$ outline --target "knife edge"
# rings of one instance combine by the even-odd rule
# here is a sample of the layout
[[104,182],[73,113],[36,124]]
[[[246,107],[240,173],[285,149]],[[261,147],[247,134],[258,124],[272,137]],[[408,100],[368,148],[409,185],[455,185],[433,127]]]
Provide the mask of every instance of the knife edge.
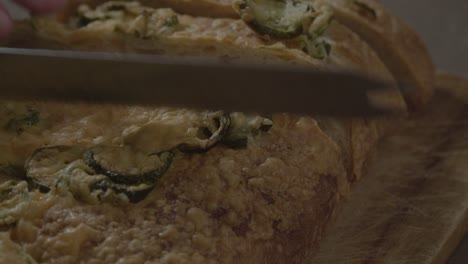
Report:
[[387,90],[395,87],[395,84],[376,79],[371,77],[343,71],[323,71],[301,66],[238,64],[227,64],[208,58],[177,58],[149,55],[66,51],[0,48],[0,74],[4,88],[0,93],[0,97],[18,99],[55,100],[60,101],[172,106],[195,108],[251,112],[283,112],[348,116],[360,115],[365,116],[393,114],[399,111],[372,103],[367,95],[369,91]]

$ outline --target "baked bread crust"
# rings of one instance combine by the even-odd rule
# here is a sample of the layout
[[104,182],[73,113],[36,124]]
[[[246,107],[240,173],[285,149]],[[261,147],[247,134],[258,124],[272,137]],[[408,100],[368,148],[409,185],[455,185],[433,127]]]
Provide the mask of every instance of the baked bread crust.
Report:
[[[354,32],[339,22],[332,21],[323,37],[330,45],[332,51],[325,60],[314,59],[293,45],[279,41],[266,40],[246,26],[242,21],[226,18],[213,19],[204,17],[195,17],[184,15],[178,15],[180,24],[189,26],[176,32],[163,36],[157,36],[157,40],[137,38],[132,34],[112,31],[114,24],[97,23],[83,28],[72,30],[54,21],[46,20],[37,20],[34,27],[39,39],[34,42],[38,45],[45,42],[45,48],[58,46],[72,49],[114,51],[136,53],[154,53],[161,54],[216,57],[227,62],[285,63],[302,64],[323,69],[332,69],[337,67],[370,75],[389,80],[393,79],[392,75],[374,50]],[[369,151],[381,135],[377,131],[375,121],[364,122],[359,120],[351,121],[341,121],[347,125],[333,126],[342,132],[330,131],[333,139],[342,148],[345,154],[344,160],[349,160],[347,167],[350,172],[349,179],[358,179],[363,172],[362,165],[367,158]],[[14,46],[22,46],[17,41]],[[28,25],[23,25],[29,32]],[[360,132],[352,133],[352,130]]]
[[[183,156],[161,181],[160,185],[143,201],[136,205],[112,206],[106,204],[90,205],[76,199],[69,193],[54,190],[46,194],[32,193],[35,202],[29,206],[29,212],[18,211],[19,223],[10,231],[10,236],[38,261],[73,263],[80,259],[86,262],[110,262],[141,263],[145,260],[164,263],[302,263],[313,253],[332,218],[341,198],[346,195],[351,183],[365,174],[365,163],[377,142],[388,130],[391,120],[344,120],[320,117],[316,119],[283,114],[273,115],[273,129],[241,151],[218,147],[204,154]],[[291,42],[265,38],[255,32],[238,19],[198,17],[176,14],[181,28],[160,31],[156,36],[127,25],[138,25],[139,16],[133,16],[120,25],[118,21],[96,21],[82,27],[68,26],[49,19],[37,19],[19,24],[10,45],[20,47],[57,48],[164,54],[179,56],[211,56],[227,62],[284,63],[302,64],[326,70],[338,67],[388,79],[393,79],[388,62],[380,56],[382,49],[378,49],[345,21],[333,20],[322,37],[331,47],[331,52],[323,59],[314,58]],[[5,153],[16,151],[18,160],[25,160],[32,150],[43,145],[79,144],[86,146],[94,145],[96,136],[102,136],[102,143],[121,142],[123,129],[132,126],[143,127],[148,123],[180,118],[181,124],[198,117],[200,113],[187,110],[75,106],[44,104],[32,104],[51,119],[49,128],[38,137],[37,131],[27,131],[22,135],[4,143]],[[429,98],[429,86],[418,90],[412,102],[419,106]],[[59,243],[67,239],[67,233],[80,238],[73,248]],[[105,123],[109,132],[91,130]],[[173,11],[146,8],[144,12],[169,12]],[[23,139],[32,137],[41,138],[32,144]],[[152,241],[142,245],[133,241]],[[142,27],[147,29],[149,24],[143,23]],[[399,51],[400,47],[387,47]],[[47,250],[41,250],[41,245],[45,245]],[[84,119],[88,126],[81,126]],[[106,119],[113,121],[108,125]]]
[[[371,46],[395,78],[415,88],[416,90],[405,95],[410,108],[416,110],[424,106],[432,95],[435,72],[433,63],[426,47],[420,38],[405,22],[390,13],[380,2],[373,0],[312,0],[314,6],[318,8],[325,7],[334,9],[334,19],[345,25]],[[186,1],[172,0],[145,0],[144,4],[158,7],[162,6],[169,7],[187,14],[197,16],[239,18],[233,6],[237,0],[190,0]],[[104,2],[102,0],[75,0],[61,16],[65,18],[69,16],[79,3],[87,3],[93,5]]]

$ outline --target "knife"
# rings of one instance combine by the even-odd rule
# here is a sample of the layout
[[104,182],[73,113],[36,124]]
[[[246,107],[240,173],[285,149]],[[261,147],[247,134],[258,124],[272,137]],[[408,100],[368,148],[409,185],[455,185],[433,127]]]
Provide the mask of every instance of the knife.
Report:
[[405,109],[372,101],[368,93],[384,92],[395,87],[395,84],[348,72],[334,71],[320,71],[303,66],[268,65],[229,63],[223,63],[219,59],[180,57],[93,52],[0,48],[0,98],[21,100],[48,100],[70,102],[110,103],[115,104],[172,106],[202,109],[268,113],[283,112],[305,114],[318,114],[336,116],[372,116],[398,113]]

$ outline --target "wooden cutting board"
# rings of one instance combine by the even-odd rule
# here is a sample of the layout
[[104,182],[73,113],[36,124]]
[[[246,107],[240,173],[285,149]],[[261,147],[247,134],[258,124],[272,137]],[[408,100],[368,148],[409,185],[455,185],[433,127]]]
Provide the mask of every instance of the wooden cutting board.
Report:
[[445,263],[468,230],[468,80],[458,77],[440,74],[438,82],[439,89],[433,102],[425,112],[408,120],[403,122],[396,133],[382,142],[378,147],[376,158],[371,161],[368,174],[352,188],[352,192],[347,200],[343,202],[335,223],[330,228],[317,255],[310,262],[331,264],[340,263],[399,263],[426,264]]

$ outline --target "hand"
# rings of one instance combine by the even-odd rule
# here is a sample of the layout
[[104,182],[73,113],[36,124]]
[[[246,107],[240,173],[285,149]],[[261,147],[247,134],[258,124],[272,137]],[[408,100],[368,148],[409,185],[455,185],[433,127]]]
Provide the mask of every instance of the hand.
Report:
[[[13,0],[17,3],[24,7],[28,10],[35,15],[45,14],[49,14],[60,9],[64,5],[67,0]],[[7,12],[5,7],[0,3],[0,39],[4,38],[11,32],[13,25],[11,18]]]

